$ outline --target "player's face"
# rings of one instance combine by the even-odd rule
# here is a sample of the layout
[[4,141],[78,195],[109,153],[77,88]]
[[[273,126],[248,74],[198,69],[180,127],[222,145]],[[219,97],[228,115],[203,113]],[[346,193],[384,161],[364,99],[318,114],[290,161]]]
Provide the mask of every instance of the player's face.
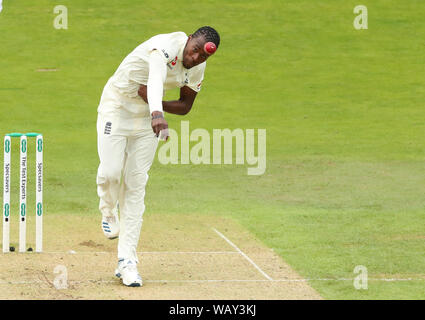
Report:
[[183,53],[183,65],[187,70],[206,61],[210,55],[204,51],[205,40],[203,36],[199,36],[195,38],[191,35],[190,35]]

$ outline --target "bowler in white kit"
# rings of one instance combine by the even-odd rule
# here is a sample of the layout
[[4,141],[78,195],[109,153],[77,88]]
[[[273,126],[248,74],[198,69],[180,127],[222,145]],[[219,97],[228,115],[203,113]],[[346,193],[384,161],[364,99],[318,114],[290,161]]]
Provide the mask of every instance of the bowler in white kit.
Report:
[[[102,231],[108,239],[118,238],[118,266],[114,274],[121,279],[124,285],[135,287],[142,285],[142,279],[137,269],[138,259],[136,251],[140,235],[145,207],[144,203],[145,189],[148,178],[148,173],[154,158],[159,138],[166,140],[168,136],[168,125],[164,117],[164,112],[183,115],[190,111],[197,94],[200,91],[207,60],[219,48],[220,36],[213,28],[205,26],[188,36],[182,31],[154,36],[137,47],[125,58],[105,86],[99,103],[97,124],[99,164],[97,176],[97,191],[100,199],[99,208],[102,214]],[[173,101],[162,101],[164,90],[174,89],[180,87],[180,99]]]

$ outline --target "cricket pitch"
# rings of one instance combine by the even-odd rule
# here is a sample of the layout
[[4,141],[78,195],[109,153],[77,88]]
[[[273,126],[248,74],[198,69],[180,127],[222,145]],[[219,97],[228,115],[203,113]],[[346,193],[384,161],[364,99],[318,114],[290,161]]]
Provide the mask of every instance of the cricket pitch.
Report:
[[[233,220],[221,217],[189,215],[145,215],[138,249],[139,269],[143,279],[143,286],[139,288],[127,288],[113,275],[117,264],[116,248],[118,240],[107,240],[100,229],[100,215],[83,215],[63,214],[50,216],[46,215],[44,220],[44,253],[0,253],[0,299],[16,300],[21,299],[124,299],[172,300],[195,299],[212,300],[218,299],[247,300],[321,299],[320,295],[273,251],[262,244]],[[17,247],[17,224],[11,224],[11,243]],[[31,221],[28,221],[28,231],[27,244],[32,247],[34,236]]]

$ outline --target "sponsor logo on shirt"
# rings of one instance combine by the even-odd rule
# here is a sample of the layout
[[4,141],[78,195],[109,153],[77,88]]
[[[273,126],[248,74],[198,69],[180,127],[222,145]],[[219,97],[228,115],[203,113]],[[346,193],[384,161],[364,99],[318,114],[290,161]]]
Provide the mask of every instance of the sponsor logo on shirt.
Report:
[[178,59],[177,55],[171,62],[167,63],[167,65],[169,69],[173,69],[173,68],[176,64]]

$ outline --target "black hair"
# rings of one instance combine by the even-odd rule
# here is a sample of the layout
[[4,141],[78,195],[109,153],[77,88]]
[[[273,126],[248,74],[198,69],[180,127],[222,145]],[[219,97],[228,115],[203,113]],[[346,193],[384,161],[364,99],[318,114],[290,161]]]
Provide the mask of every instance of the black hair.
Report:
[[213,28],[209,26],[204,26],[200,28],[197,31],[193,33],[193,37],[204,36],[206,42],[213,42],[216,46],[217,50],[218,49],[220,41],[220,37],[217,31]]

